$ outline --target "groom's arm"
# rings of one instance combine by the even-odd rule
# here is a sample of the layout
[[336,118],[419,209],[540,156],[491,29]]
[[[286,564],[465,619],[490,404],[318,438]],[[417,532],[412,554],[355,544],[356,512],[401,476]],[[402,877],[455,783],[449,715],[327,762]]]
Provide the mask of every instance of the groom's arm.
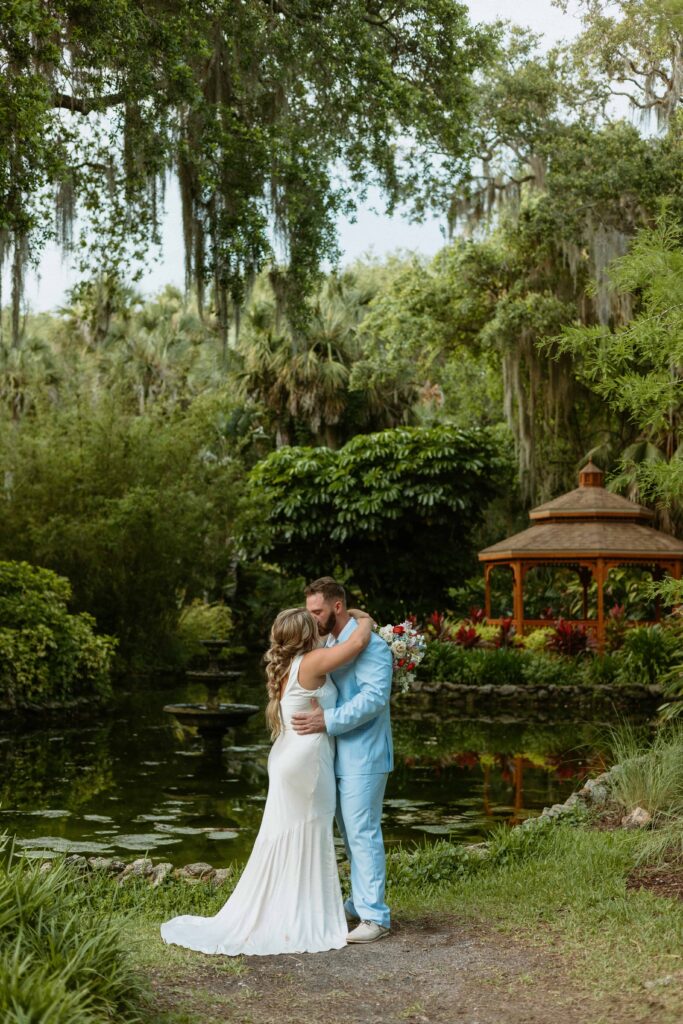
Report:
[[352,698],[335,708],[325,709],[324,714],[325,728],[329,735],[336,736],[352,731],[378,715],[389,702],[392,682],[392,657],[389,647],[382,640],[381,643],[371,643],[357,660],[354,666],[356,681],[361,691]]

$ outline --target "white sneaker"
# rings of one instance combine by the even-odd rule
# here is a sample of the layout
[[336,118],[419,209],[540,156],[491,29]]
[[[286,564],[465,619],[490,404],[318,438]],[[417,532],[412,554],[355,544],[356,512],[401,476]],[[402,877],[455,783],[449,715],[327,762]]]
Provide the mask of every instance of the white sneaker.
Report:
[[347,943],[366,943],[376,941],[389,935],[391,930],[374,922],[368,921],[361,921],[359,925],[348,934],[347,939]]

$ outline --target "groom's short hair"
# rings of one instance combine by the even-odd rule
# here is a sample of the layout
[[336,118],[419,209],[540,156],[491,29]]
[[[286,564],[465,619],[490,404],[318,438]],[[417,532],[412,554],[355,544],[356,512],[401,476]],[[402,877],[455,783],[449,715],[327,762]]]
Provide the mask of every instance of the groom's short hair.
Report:
[[347,601],[347,595],[344,587],[329,576],[324,576],[309,583],[304,589],[304,594],[306,597],[316,594],[320,594],[327,601],[341,601],[345,606]]

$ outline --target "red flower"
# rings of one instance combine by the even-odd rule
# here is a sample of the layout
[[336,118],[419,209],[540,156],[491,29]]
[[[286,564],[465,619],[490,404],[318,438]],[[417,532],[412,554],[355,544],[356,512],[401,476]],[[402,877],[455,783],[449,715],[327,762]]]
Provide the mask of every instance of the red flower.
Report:
[[402,635],[405,633],[405,629],[403,625],[396,625],[393,627],[393,631],[395,634]]
[[416,665],[412,662],[408,664],[407,669],[409,671],[410,671],[414,670],[415,666]]
[[399,659],[397,663],[398,667],[401,668],[405,665],[405,659]]

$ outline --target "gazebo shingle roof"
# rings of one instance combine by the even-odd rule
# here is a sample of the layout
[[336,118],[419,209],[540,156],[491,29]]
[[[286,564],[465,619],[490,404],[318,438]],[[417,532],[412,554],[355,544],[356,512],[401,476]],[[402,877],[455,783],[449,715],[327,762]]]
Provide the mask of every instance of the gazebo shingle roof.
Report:
[[530,513],[531,527],[486,548],[479,553],[479,560],[486,562],[528,557],[532,559],[547,556],[556,559],[572,559],[604,557],[645,558],[668,558],[683,559],[683,541],[644,524],[653,518],[653,513],[645,507],[606,490],[603,485],[603,472],[590,462],[579,473],[579,487],[533,509]]
[[482,550],[479,554],[480,559],[486,561],[547,554],[556,558],[569,557],[575,560],[581,557],[593,557],[603,555],[609,557],[659,557],[674,556],[683,559],[683,542],[667,534],[636,522],[602,521],[575,521],[537,523],[525,530]]

